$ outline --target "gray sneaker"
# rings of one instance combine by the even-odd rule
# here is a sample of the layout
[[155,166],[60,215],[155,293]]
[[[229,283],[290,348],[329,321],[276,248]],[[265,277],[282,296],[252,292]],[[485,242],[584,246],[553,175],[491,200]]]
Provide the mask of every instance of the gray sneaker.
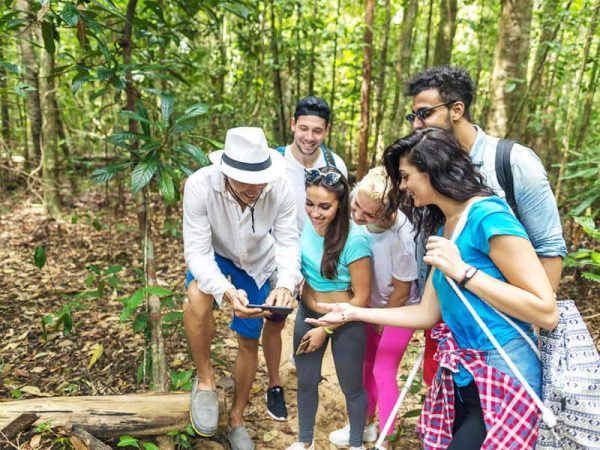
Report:
[[255,450],[255,445],[244,426],[240,426],[233,428],[229,428],[227,435],[227,438],[230,444],[232,450]]
[[197,434],[206,437],[213,436],[217,431],[219,416],[218,398],[216,390],[198,390],[197,378],[194,378],[191,396],[190,417],[192,426]]

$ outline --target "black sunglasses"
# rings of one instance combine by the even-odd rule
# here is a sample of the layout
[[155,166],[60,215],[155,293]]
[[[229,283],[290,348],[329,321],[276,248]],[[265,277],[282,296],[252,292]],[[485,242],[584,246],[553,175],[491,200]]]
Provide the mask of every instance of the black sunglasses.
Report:
[[435,109],[444,106],[448,106],[459,101],[460,100],[455,100],[440,104],[427,108],[420,108],[410,114],[406,115],[406,120],[412,124],[418,117],[421,121],[425,121],[429,117],[430,117]]
[[305,181],[309,183],[314,183],[322,179],[323,184],[327,186],[332,187],[336,185],[340,182],[341,178],[341,173],[335,172],[323,172],[323,169],[318,169],[313,169],[305,170]]

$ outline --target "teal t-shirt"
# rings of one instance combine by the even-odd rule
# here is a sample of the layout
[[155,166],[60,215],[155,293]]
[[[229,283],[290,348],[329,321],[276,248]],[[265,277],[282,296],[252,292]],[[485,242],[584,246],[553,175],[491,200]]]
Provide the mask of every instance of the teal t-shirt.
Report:
[[301,271],[305,279],[314,290],[320,292],[345,291],[351,287],[351,279],[348,267],[352,262],[362,258],[371,256],[370,242],[368,236],[362,227],[356,225],[351,222],[350,232],[340,257],[337,268],[337,278],[329,280],[321,275],[321,264],[324,248],[324,237],[318,235],[308,217],[305,222],[301,238]]
[[[520,222],[514,217],[505,201],[495,196],[491,196],[480,200],[472,204],[465,227],[456,241],[462,258],[466,263],[499,280],[507,281],[489,256],[490,250],[489,242],[492,237],[502,235],[511,235],[528,239],[528,235]],[[440,304],[442,318],[451,330],[458,345],[462,348],[484,350],[492,350],[494,347],[453,290],[441,271],[435,270],[433,274],[433,282]],[[498,341],[501,346],[519,336],[517,331],[489,305],[465,288],[460,288],[466,298],[474,308]],[[463,367],[454,377],[454,381],[459,386],[465,386],[473,379]],[[531,326],[525,322],[512,318],[514,322],[533,337]],[[438,231],[438,235],[443,235],[443,225]]]

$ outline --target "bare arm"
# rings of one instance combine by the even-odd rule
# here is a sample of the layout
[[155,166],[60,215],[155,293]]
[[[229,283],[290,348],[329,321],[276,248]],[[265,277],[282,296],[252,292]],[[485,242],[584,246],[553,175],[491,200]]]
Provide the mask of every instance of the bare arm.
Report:
[[401,281],[396,279],[392,277],[392,282],[393,290],[388,300],[386,307],[388,308],[399,307],[404,306],[408,299],[409,298],[412,282],[408,281]]
[[554,292],[558,292],[561,280],[562,274],[563,262],[563,258],[559,256],[554,257],[538,257],[550,281],[552,288]]
[[[509,235],[498,235],[491,238],[489,256],[507,280],[507,282],[492,277],[479,270],[465,287],[479,297],[502,312],[545,329],[554,329],[558,321],[558,312],[551,285],[543,268],[529,241],[521,237]],[[468,266],[462,259],[458,247],[447,239],[435,236],[429,238],[427,245],[427,254],[423,260],[431,264],[456,281],[461,281]]]

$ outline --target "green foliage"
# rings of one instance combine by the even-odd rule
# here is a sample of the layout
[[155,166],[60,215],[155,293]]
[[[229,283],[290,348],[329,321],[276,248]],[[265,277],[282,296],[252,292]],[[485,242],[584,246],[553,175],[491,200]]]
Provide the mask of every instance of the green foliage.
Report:
[[37,268],[41,270],[45,265],[46,261],[46,256],[45,247],[43,246],[36,246],[34,253],[34,261]]
[[42,331],[45,340],[47,340],[47,327],[51,327],[55,329],[59,329],[62,328],[63,336],[67,336],[72,332],[73,326],[73,312],[78,310],[87,309],[89,306],[77,300],[72,300],[53,313],[44,316],[41,321]]
[[600,230],[596,225],[594,221],[591,217],[575,217],[574,219],[577,224],[581,226],[584,231],[593,240],[593,248],[589,249],[581,249],[568,255],[565,261],[565,266],[580,268],[586,270],[582,273],[582,277],[590,281],[600,283]]
[[188,391],[192,389],[192,386],[194,370],[189,368],[188,370],[175,372],[176,371],[171,371],[170,376],[170,391],[178,391],[183,390]]
[[192,444],[191,441],[196,435],[191,425],[192,424],[188,424],[183,431],[170,431],[167,435],[175,438],[175,443],[179,448],[188,449],[192,448]]

